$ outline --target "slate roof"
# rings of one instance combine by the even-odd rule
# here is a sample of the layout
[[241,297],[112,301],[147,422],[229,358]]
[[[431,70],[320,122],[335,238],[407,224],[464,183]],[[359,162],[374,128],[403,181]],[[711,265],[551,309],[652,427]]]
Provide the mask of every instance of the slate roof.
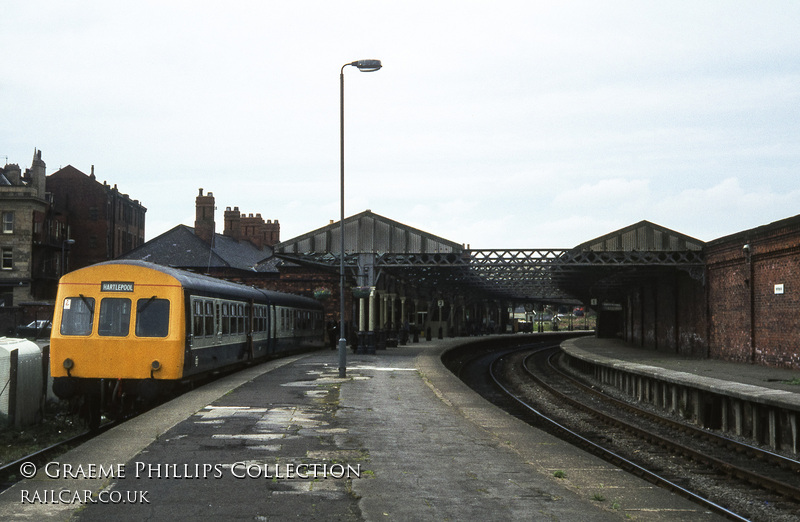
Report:
[[237,241],[232,238],[218,233],[214,235],[213,247],[196,236],[193,228],[184,225],[177,226],[120,257],[119,259],[134,259],[148,261],[162,265],[200,271],[207,271],[214,268],[236,269],[249,272],[278,273],[274,263],[265,262],[272,256],[272,250],[268,248],[261,250],[248,241]]

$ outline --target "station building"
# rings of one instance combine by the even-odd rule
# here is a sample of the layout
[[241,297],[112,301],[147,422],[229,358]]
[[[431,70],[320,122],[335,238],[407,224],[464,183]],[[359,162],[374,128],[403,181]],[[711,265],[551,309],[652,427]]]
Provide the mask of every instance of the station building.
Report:
[[[598,312],[597,336],[618,337],[635,346],[702,358],[706,357],[796,368],[800,367],[800,216],[717,239],[707,243],[645,220],[567,249],[491,250],[473,249],[365,210],[345,219],[345,320],[353,332],[372,332],[377,340],[393,341],[407,328],[416,328],[421,336],[456,336],[508,331],[509,311],[522,307],[537,313],[548,308],[570,310],[577,305]],[[216,232],[213,194],[201,191],[196,200],[195,228],[180,225],[123,256],[188,269],[265,288],[314,297],[324,301],[328,320],[338,322],[341,223],[337,222],[281,242],[278,222],[240,213],[237,207],[225,209],[223,233]]]

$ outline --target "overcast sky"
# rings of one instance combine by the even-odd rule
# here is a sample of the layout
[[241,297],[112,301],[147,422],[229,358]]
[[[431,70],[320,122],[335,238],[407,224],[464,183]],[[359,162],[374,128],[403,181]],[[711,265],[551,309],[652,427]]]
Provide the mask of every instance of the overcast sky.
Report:
[[345,68],[346,216],[367,210],[474,248],[567,248],[644,219],[706,241],[800,213],[800,2],[794,1],[585,1],[227,1],[4,1],[0,10],[0,159],[28,169],[35,149],[40,149],[49,175],[67,164],[115,185],[146,206],[147,240],[179,224],[194,225],[194,200],[200,187],[216,195],[218,232],[226,206],[280,221],[283,241],[339,219],[339,73],[342,65],[358,59],[379,58],[385,67],[374,74]]

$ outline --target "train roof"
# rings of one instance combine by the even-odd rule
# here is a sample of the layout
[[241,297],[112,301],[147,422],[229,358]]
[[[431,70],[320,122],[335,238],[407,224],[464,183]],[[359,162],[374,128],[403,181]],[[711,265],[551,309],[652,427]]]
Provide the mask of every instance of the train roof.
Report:
[[298,295],[262,289],[166,266],[139,260],[117,260],[99,263],[92,266],[115,265],[132,265],[157,271],[175,278],[185,288],[195,292],[201,292],[206,294],[231,295],[246,299],[263,300],[265,299],[272,303],[289,306],[312,308],[322,308],[321,304],[314,299]]

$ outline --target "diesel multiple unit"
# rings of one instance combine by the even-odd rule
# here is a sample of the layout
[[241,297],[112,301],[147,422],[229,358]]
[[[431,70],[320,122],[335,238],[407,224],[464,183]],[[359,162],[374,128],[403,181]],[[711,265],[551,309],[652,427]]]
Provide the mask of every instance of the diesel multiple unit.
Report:
[[190,381],[241,363],[270,357],[288,351],[322,347],[324,327],[323,309],[320,303],[310,298],[259,289],[141,261],[115,261],[95,265],[66,274],[60,281],[51,336],[51,373],[54,378],[53,391],[61,398],[84,396],[94,409],[102,402],[104,406],[125,397],[152,398],[176,383]]

